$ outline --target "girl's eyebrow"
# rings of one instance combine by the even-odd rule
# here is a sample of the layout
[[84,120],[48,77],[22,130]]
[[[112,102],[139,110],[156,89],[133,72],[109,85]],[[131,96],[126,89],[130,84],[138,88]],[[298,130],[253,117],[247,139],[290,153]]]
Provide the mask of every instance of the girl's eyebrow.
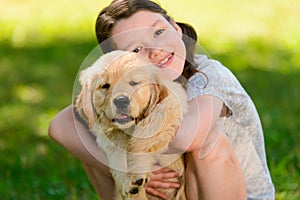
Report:
[[151,26],[151,27],[155,27],[157,24],[161,22],[161,20],[159,19],[155,21]]
[[[154,23],[151,23],[153,24],[148,27],[151,28],[158,26],[156,25],[162,22],[162,20],[161,19],[157,19]],[[129,44],[125,46],[124,49],[127,49],[133,44]],[[137,30],[139,30],[138,28]]]

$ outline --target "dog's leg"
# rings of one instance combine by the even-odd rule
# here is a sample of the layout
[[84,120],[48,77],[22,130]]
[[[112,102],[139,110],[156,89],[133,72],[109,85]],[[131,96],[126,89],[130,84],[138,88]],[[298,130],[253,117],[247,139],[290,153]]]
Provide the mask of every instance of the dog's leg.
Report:
[[148,200],[147,195],[144,187],[147,183],[148,179],[148,177],[144,177],[145,174],[139,174],[127,173],[127,176],[124,182],[123,183],[123,194],[127,197],[124,199],[137,200]]
[[[124,182],[127,178],[127,174],[128,170],[127,163],[126,151],[125,151],[121,149],[116,146],[112,146],[110,142],[102,143],[102,148],[103,149],[104,149],[107,156],[110,171],[115,182],[116,191],[114,195],[112,194],[114,200],[121,200],[126,199],[126,195],[124,194],[123,187]],[[105,140],[102,137],[102,142]]]
[[[158,161],[158,159],[162,153],[166,151],[170,142],[174,137],[182,119],[183,111],[180,106],[176,106],[178,102],[172,102],[175,98],[172,96],[168,96],[164,101],[159,103],[155,107],[148,115],[148,116],[141,120],[137,125],[127,147],[127,156],[128,168],[131,173],[133,173],[131,179],[134,182],[148,178],[150,174],[153,164]],[[163,163],[163,166],[168,166],[170,162],[165,165]],[[182,163],[182,170],[184,170],[184,167]],[[180,174],[184,174],[181,171]],[[179,158],[180,156],[176,157]]]
[[114,200],[123,200],[128,199],[129,193],[129,191],[125,190],[128,188],[123,186],[125,186],[124,182],[125,183],[126,182],[128,178],[127,177],[127,173],[125,172],[120,171],[112,169],[110,170],[115,181],[116,190],[114,198]]
[[[109,159],[111,163],[110,169],[113,177],[115,181],[116,191],[115,197],[114,200],[132,200],[136,199],[141,200],[147,199],[146,194],[143,187],[145,186],[148,180],[148,177],[144,177],[144,174],[139,175],[137,174],[133,174],[128,172],[128,169],[120,166],[117,169],[116,167],[118,159]],[[111,157],[118,157],[120,158],[120,155],[114,155],[112,152]],[[118,160],[121,161],[122,157],[121,159]]]
[[[161,104],[156,106],[155,111],[151,113],[148,117],[140,122],[136,128],[127,148],[128,151],[127,156],[128,164],[128,168],[130,172],[144,172],[144,175],[132,175],[132,179],[136,180],[148,177],[152,167],[155,162],[159,162],[162,153],[166,151],[170,142],[175,135],[180,123],[181,119],[181,111],[179,108],[175,109],[168,109]],[[179,159],[177,165],[173,166],[175,171],[177,171],[180,175],[184,176],[184,164],[179,155],[169,155],[159,163],[163,166],[169,166],[173,162]],[[184,187],[177,190],[169,191],[171,196],[176,197],[176,199],[184,199]],[[180,181],[182,184],[185,181]]]
[[[166,113],[166,109],[160,108],[162,109],[157,108],[158,111],[151,115],[146,119],[143,120],[136,128],[133,134],[133,137],[131,138],[127,147],[127,163],[129,171],[131,175],[128,180],[135,185],[140,184],[137,196],[139,196],[139,199],[143,199],[141,196],[146,193],[144,187],[148,180],[150,175],[153,164],[158,161],[157,159],[161,153],[167,149],[168,145],[176,131],[176,126],[174,125],[179,123],[176,120],[171,123],[169,117],[171,117],[170,113]],[[132,188],[132,184],[128,184],[128,188]],[[154,119],[158,117],[160,118],[160,120]]]

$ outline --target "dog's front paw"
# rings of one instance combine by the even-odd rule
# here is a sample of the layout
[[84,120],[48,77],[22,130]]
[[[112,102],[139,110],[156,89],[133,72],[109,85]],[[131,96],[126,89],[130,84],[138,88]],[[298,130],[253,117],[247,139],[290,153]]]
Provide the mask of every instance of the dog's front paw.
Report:
[[146,175],[143,177],[138,177],[134,179],[133,178],[134,185],[142,186],[142,187],[146,186],[146,185],[148,181],[148,176]]
[[149,174],[130,174],[126,182],[123,187],[123,192],[125,196],[129,199],[147,199],[146,196],[145,187],[149,179]]

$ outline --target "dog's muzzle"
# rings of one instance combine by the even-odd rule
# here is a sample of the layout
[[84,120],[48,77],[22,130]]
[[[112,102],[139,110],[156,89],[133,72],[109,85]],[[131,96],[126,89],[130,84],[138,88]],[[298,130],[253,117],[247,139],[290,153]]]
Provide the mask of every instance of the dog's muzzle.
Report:
[[130,122],[134,120],[133,119],[130,115],[129,112],[130,99],[126,96],[118,96],[120,97],[116,97],[113,101],[114,106],[115,104],[117,114],[113,120],[115,122],[121,124],[125,124]]

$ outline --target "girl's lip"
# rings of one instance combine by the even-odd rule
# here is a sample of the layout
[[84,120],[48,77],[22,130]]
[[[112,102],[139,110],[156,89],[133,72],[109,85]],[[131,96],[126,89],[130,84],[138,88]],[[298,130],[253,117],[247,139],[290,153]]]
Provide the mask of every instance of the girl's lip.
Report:
[[172,61],[174,56],[174,52],[172,53],[171,53],[166,56],[157,63],[157,65],[161,68],[167,67]]

